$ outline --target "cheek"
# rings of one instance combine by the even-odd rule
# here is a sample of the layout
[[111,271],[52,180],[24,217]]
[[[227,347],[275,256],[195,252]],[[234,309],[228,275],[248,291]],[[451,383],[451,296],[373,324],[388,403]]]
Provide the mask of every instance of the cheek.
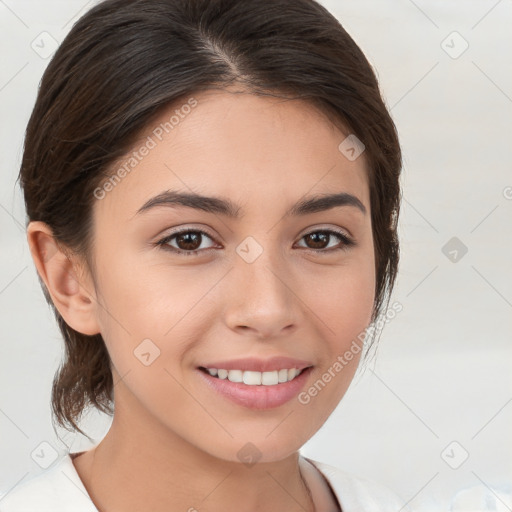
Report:
[[332,286],[329,292],[329,299],[325,305],[326,310],[326,322],[330,326],[333,336],[338,340],[338,344],[342,348],[350,340],[357,337],[362,331],[364,331],[370,322],[374,299],[374,281],[370,279],[351,279],[352,276],[347,276],[347,279],[337,287]]
[[169,374],[173,374],[181,382],[181,361],[187,361],[187,355],[194,341],[202,339],[203,333],[212,323],[210,317],[213,306],[208,293],[223,274],[206,270],[202,271],[199,266],[187,269],[183,267],[178,270],[159,265],[135,265],[120,258],[110,272],[103,271],[100,276],[101,288],[100,305],[98,312],[101,331],[114,367],[120,376],[126,375],[132,391],[145,401],[144,396],[151,396],[150,401],[168,400],[170,389],[174,392],[175,399],[179,401],[180,389]]
[[[324,270],[323,274],[317,273],[314,280],[304,279],[303,284],[303,296],[307,298],[307,303],[315,316],[320,320],[317,324],[322,330],[322,337],[330,341],[331,347],[340,350],[367,327],[370,322],[375,296],[375,274],[372,261],[368,260]],[[316,282],[317,286],[310,286],[312,281]]]
[[119,260],[111,271],[104,271],[100,278],[102,283],[99,313],[101,325],[107,333],[114,329],[125,338],[129,336],[134,339],[153,338],[166,341],[181,328],[182,322],[188,324],[200,313],[202,304],[197,303],[204,303],[209,291],[219,279],[217,273],[196,267],[174,269],[164,265],[143,265],[139,262],[131,262]]
[[181,410],[190,402],[190,397],[179,384],[183,380],[179,364],[187,349],[187,344],[194,333],[188,332],[186,337],[182,327],[193,325],[194,312],[190,307],[206,292],[201,290],[207,286],[196,281],[192,284],[184,279],[176,279],[176,275],[161,268],[158,272],[150,267],[145,267],[136,272],[127,271],[132,267],[119,265],[111,272],[102,275],[102,305],[99,309],[101,331],[116,373],[122,385],[116,387],[116,398],[119,403],[127,403],[141,414],[140,404],[154,415],[159,416],[164,409]]
[[317,352],[321,358],[317,369],[304,391],[298,397],[298,410],[304,414],[304,426],[311,435],[324,423],[342,399],[350,385],[359,363],[361,356],[365,330],[370,323],[374,299],[375,274],[372,270],[372,261],[358,265],[348,265],[337,269],[317,280],[318,286],[308,287],[304,280],[303,297],[311,310],[317,330],[318,340],[322,340],[324,346]]

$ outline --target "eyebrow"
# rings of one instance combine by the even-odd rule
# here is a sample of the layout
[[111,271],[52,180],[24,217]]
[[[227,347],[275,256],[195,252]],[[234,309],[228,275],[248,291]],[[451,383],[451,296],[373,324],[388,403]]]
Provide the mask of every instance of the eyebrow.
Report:
[[[159,206],[180,207],[187,207],[215,214],[220,214],[235,219],[240,219],[243,215],[243,210],[240,206],[225,198],[205,196],[195,193],[183,193],[169,190],[161,193],[145,202],[137,211],[137,215]],[[319,195],[300,200],[285,213],[285,216],[300,216],[325,211],[337,207],[348,206],[356,208],[366,215],[366,208],[360,200],[355,196],[345,192],[340,193]]]

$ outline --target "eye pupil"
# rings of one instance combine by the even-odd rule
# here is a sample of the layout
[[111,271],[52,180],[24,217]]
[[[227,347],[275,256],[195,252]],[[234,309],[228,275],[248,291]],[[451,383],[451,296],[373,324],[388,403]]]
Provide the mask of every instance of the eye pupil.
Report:
[[[313,241],[313,247],[311,248],[317,249],[325,247],[325,244],[328,243],[330,235],[329,233],[319,231],[317,232],[311,233],[306,236],[307,239]],[[319,242],[319,245],[315,245],[318,244]]]
[[187,232],[179,234],[176,238],[176,242],[180,249],[187,250],[196,250],[201,244],[201,234],[197,232]]
[[[303,236],[301,241],[305,241],[307,247],[318,254],[332,254],[337,251],[342,250],[347,250],[356,243],[340,232],[325,230],[313,231]],[[195,255],[203,254],[211,249],[200,250],[200,246],[202,245],[203,237],[212,238],[206,233],[204,233],[200,230],[186,230],[168,236],[158,242],[158,245],[167,246],[168,249],[182,255]],[[338,247],[328,248],[333,237],[339,239],[340,242]],[[172,247],[174,243],[178,247]]]

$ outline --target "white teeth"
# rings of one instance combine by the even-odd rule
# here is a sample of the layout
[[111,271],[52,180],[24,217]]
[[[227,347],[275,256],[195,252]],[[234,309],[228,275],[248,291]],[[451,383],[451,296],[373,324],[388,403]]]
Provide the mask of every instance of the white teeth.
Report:
[[228,377],[226,378],[232,382],[242,382],[243,380],[243,372],[240,370],[229,370],[228,373]]
[[264,372],[260,375],[262,375],[262,384],[265,385],[274,385],[278,384],[278,371],[273,371],[271,372]]
[[299,375],[302,371],[295,368],[278,370],[266,372],[250,371],[244,371],[237,369],[231,370],[211,368],[207,368],[208,373],[221,379],[226,379],[235,383],[240,383],[242,382],[247,385],[265,385],[269,386],[290,381]]
[[[251,385],[261,385],[262,381],[262,374],[261,372],[253,371],[244,371],[243,374],[243,380],[244,384]],[[228,377],[229,379],[229,374]]]
[[278,383],[287,382],[288,378],[288,370],[286,369],[280,369],[278,373]]

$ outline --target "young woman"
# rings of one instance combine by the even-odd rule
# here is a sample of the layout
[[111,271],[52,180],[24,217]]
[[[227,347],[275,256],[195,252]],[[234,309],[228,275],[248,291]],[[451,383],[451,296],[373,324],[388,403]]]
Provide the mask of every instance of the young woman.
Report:
[[388,304],[398,266],[397,220],[399,211],[401,155],[396,130],[381,98],[376,78],[365,56],[335,18],[314,0],[105,0],[78,21],[55,54],[44,75],[27,131],[20,175],[28,217],[28,241],[47,301],[53,308],[65,342],[65,359],[53,383],[52,406],[57,424],[78,431],[81,414],[89,405],[114,416],[105,439],[88,451],[69,454],[44,473],[14,488],[0,501],[0,511],[237,511],[406,511],[405,503],[382,486],[299,454],[299,448],[317,432],[341,400],[374,338],[368,329]]

